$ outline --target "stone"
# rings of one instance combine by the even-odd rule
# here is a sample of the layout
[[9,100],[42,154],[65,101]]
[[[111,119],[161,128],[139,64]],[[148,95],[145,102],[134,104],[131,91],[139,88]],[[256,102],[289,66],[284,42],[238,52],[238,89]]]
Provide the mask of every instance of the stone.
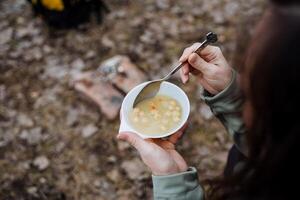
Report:
[[218,131],[217,133],[216,131],[216,137],[220,144],[222,145],[226,143],[226,138],[227,134],[223,132]]
[[[100,70],[106,66],[114,64],[117,65],[118,71],[119,73],[112,77],[111,81],[114,84],[124,92],[126,93],[130,91],[132,88],[141,83],[146,81],[147,79],[146,75],[140,70],[139,70],[137,66],[132,63],[128,57],[124,56],[115,56],[110,59],[106,60],[99,68],[100,68]],[[114,60],[116,63],[111,62]]]
[[18,113],[20,114],[17,116],[17,121],[20,126],[28,128],[33,126],[34,124],[33,120],[29,117],[26,115],[22,113]]
[[139,159],[135,158],[131,160],[122,161],[121,167],[126,173],[131,180],[136,180],[142,176],[145,172],[145,166]]
[[239,4],[236,2],[228,2],[225,6],[225,14],[227,18],[236,16],[236,14],[239,10]]
[[88,125],[84,127],[83,126],[82,132],[82,136],[85,138],[91,137],[93,134],[97,132],[98,128],[93,124],[90,124]]
[[141,38],[139,38],[142,43],[149,44],[154,44],[155,42],[155,35],[150,31],[148,30],[144,32],[140,37]]
[[26,161],[19,162],[18,164],[18,168],[23,171],[26,171],[30,169],[30,161],[26,160]]
[[16,31],[16,38],[19,39],[20,39],[28,35],[29,32],[27,28],[21,27],[23,28],[18,28]]
[[228,155],[228,152],[227,151],[224,151],[216,153],[213,155],[213,158],[217,160],[222,163],[226,163]]
[[28,23],[26,27],[18,27],[20,28],[16,29],[16,33],[15,35],[17,39],[21,39],[28,36],[32,36],[30,37],[37,36],[41,31],[41,30],[35,27],[34,23]]
[[5,28],[9,25],[9,21],[7,20],[4,20],[0,21],[0,29],[3,30],[5,29],[3,28]]
[[[14,140],[15,137],[14,138],[15,133],[14,135],[14,131],[10,130],[11,131],[3,131],[6,129],[1,129],[0,127],[0,148],[3,147],[4,147],[10,143],[10,142]],[[17,127],[16,127],[16,129],[19,129]],[[1,123],[0,125],[1,127]],[[15,130],[17,131],[19,130],[17,130]]]
[[1,141],[0,139],[0,148],[3,147],[5,147],[8,143],[5,141]]
[[94,58],[96,56],[96,52],[92,50],[90,50],[85,54],[85,58],[88,59]]
[[66,118],[66,122],[67,126],[73,126],[78,120],[79,112],[78,110],[73,108],[69,108],[68,111]]
[[32,187],[28,187],[26,190],[28,194],[36,196],[38,191],[37,187],[31,186]]
[[46,169],[46,167],[47,169],[50,163],[47,157],[45,156],[39,156],[35,158],[33,162],[33,165],[39,169],[41,171]]
[[19,16],[16,21],[18,25],[21,25],[25,23],[25,18],[21,16]]
[[73,79],[79,76],[80,76],[82,70],[84,69],[85,65],[85,64],[82,59],[79,58],[75,60],[70,64],[71,68],[71,71],[70,69],[69,74],[72,78]]
[[101,40],[102,45],[104,45],[106,47],[111,48],[115,47],[115,45],[113,41],[106,36],[103,36]]
[[114,169],[110,171],[107,173],[108,180],[109,179],[114,182],[116,183],[120,181],[121,177],[119,171],[116,169]]
[[24,140],[26,140],[27,143],[31,145],[34,145],[39,143],[43,138],[41,132],[42,131],[41,127],[37,127],[32,129],[30,131],[26,130],[23,130],[20,135],[19,137]]
[[43,44],[45,40],[46,39],[42,36],[37,36],[33,38],[32,43],[35,45],[39,46]]
[[109,119],[115,119],[119,114],[119,110],[121,106],[121,103],[123,99],[124,98],[122,94],[113,87],[111,83],[101,80],[100,81],[100,77],[95,76],[92,72],[84,72],[86,73],[82,73],[78,76],[76,78],[73,83],[75,90],[81,93],[93,102],[98,105],[104,115]]
[[198,147],[196,148],[199,156],[203,157],[208,156],[211,152],[209,148],[205,146],[200,146],[202,147]]
[[136,193],[135,189],[133,187],[129,189],[119,189],[117,192],[117,194],[118,198],[116,199],[121,200],[136,199],[134,194]]
[[58,142],[55,147],[55,152],[58,153],[59,153],[65,148],[66,144],[65,143],[61,141],[62,142]]
[[6,95],[6,89],[5,85],[0,85],[0,101],[3,101],[5,99]]
[[29,41],[23,40],[18,43],[16,45],[17,50],[21,51],[22,55],[24,52],[22,52],[26,49],[27,49],[33,46],[33,43]]
[[159,9],[164,10],[168,9],[170,6],[170,1],[168,0],[156,0],[156,5]]
[[118,141],[118,150],[121,151],[121,152],[126,150],[130,148],[130,144],[127,143],[129,142],[122,141]]
[[0,45],[3,45],[9,42],[12,38],[13,33],[13,29],[12,28],[8,28],[0,32]]
[[66,76],[68,72],[67,70],[67,66],[66,65],[62,65],[50,66],[49,64],[49,67],[47,67],[44,73],[45,73],[43,78],[48,77],[56,79],[62,79]]
[[36,47],[32,48],[25,52],[23,56],[25,61],[30,61],[37,60],[37,61],[41,59],[43,56],[42,51],[39,47]]
[[76,69],[81,70],[85,67],[85,64],[82,59],[78,58],[71,63],[71,67]]
[[107,159],[109,163],[115,163],[117,160],[116,156],[112,155],[107,158]]
[[[116,191],[114,187],[106,178],[103,177],[95,179],[92,183],[93,185],[93,186],[97,188],[100,192],[101,190],[101,196],[106,197],[103,199],[117,199],[116,196]],[[91,184],[90,180],[87,184]],[[91,198],[94,199],[96,198]]]
[[211,111],[210,107],[205,104],[202,104],[199,109],[199,112],[201,115],[205,120],[209,120],[213,118],[214,115],[213,114]]
[[225,23],[226,19],[224,15],[224,12],[222,10],[218,9],[215,9],[217,10],[213,10],[215,11],[210,13],[210,14],[213,19],[213,22],[217,24],[221,24]]
[[41,177],[40,179],[39,177],[39,181],[41,184],[45,184],[47,181],[47,179],[43,177]]
[[52,52],[52,48],[48,45],[44,45],[42,48],[43,52],[46,54],[48,54]]

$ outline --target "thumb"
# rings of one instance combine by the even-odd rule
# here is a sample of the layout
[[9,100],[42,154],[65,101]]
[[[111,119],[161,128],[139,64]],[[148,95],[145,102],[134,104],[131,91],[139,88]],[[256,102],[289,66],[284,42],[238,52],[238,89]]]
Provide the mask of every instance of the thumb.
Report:
[[131,132],[121,132],[117,135],[117,139],[119,139],[127,142],[137,149],[140,153],[141,152],[146,148],[147,148],[148,144],[146,141],[136,134]]
[[189,57],[188,60],[189,64],[194,68],[205,74],[209,69],[210,71],[211,64],[206,62],[206,61],[197,54],[196,53],[192,53]]

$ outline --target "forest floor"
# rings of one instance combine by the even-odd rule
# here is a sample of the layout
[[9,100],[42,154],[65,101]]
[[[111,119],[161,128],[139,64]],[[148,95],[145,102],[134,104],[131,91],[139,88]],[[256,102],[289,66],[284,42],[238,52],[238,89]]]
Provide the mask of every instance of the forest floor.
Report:
[[[33,16],[30,5],[24,0],[0,0],[0,199],[66,199],[103,200],[118,199],[122,200],[152,199],[152,191],[151,174],[141,161],[136,151],[127,144],[116,140],[119,123],[118,119],[108,120],[95,105],[77,93],[69,82],[73,76],[88,70],[96,70],[102,61],[116,55],[126,55],[142,70],[147,73],[149,79],[160,77],[168,71],[170,66],[178,59],[184,48],[199,40],[207,31],[212,30],[218,33],[220,40],[219,44],[232,67],[242,65],[242,59],[249,36],[253,31],[255,23],[263,11],[264,1],[260,0],[247,1],[243,0],[203,0],[171,1],[167,0],[125,1],[117,0],[107,1],[110,11],[101,24],[90,23],[83,28],[62,31],[53,34],[54,30],[49,30],[42,20]],[[233,142],[223,127],[200,98],[201,86],[194,80],[184,86],[177,80],[172,80],[188,94],[191,102],[191,113],[188,128],[178,147],[189,165],[194,166],[198,169],[200,180],[221,175],[227,156],[227,152]],[[85,137],[88,130],[89,137]]]

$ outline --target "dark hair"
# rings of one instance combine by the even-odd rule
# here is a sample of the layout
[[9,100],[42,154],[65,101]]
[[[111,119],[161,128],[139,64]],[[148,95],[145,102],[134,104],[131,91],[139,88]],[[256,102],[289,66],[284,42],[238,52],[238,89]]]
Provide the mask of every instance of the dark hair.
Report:
[[259,26],[248,51],[242,78],[246,79],[247,85],[245,93],[247,99],[250,103],[252,110],[252,122],[247,134],[247,140],[249,153],[248,158],[243,168],[238,172],[229,177],[214,181],[212,186],[208,193],[208,199],[294,199],[298,194],[298,183],[300,172],[300,157],[298,153],[298,148],[300,148],[300,117],[298,116],[300,112],[300,82],[300,8],[295,5],[290,5],[284,6],[282,1],[277,0],[268,10]]

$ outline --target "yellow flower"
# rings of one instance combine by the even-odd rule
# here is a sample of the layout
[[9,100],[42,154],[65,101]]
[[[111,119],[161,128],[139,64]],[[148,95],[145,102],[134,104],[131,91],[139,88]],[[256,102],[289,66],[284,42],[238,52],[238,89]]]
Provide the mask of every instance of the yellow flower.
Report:
[[44,6],[50,10],[62,11],[64,8],[63,0],[42,0],[41,2],[43,6]]

